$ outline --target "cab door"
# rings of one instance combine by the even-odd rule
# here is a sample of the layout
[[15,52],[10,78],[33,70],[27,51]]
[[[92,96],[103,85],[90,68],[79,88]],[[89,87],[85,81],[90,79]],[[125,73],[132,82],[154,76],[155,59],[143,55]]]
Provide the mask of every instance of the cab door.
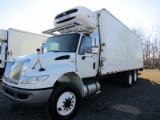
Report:
[[98,64],[97,57],[98,54],[92,54],[92,38],[88,36],[83,36],[80,43],[76,58],[77,64],[76,62],[76,67],[78,74],[80,74],[82,78],[91,77],[97,76],[96,75],[98,70],[96,69],[98,69],[97,64]]
[[6,53],[6,45],[0,45],[0,68],[4,68],[5,67],[5,63]]

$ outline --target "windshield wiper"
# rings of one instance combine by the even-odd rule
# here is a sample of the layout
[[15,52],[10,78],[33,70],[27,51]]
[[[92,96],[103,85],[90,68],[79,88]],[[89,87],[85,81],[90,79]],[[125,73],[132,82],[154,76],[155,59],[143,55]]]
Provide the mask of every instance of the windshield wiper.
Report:
[[49,50],[51,51],[47,51],[50,52],[60,52],[57,50]]

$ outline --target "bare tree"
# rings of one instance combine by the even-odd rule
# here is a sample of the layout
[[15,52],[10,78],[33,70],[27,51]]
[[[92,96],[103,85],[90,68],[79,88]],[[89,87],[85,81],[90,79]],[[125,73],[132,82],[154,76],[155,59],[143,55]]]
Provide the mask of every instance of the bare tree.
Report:
[[158,67],[160,70],[160,38],[158,41]]
[[152,43],[151,46],[151,52],[152,58],[151,56],[152,59],[152,63],[151,61],[152,67],[152,69],[157,68],[159,63],[157,62],[159,62],[158,59],[158,41],[157,37],[155,38],[154,38]]
[[154,69],[155,68],[159,68],[160,70],[160,25],[157,24],[157,25],[153,27],[152,31],[150,31],[150,33],[145,32],[144,30],[145,29],[140,26],[136,27],[134,27],[133,26],[132,31],[140,37],[143,41],[143,50],[144,66],[146,68],[150,68]]
[[160,24],[157,24],[155,28],[156,33],[157,45],[157,50],[158,48],[157,53],[157,68],[160,69]]
[[146,40],[145,40],[143,44],[143,48],[144,62],[144,67],[149,68],[151,67],[151,44],[150,39]]

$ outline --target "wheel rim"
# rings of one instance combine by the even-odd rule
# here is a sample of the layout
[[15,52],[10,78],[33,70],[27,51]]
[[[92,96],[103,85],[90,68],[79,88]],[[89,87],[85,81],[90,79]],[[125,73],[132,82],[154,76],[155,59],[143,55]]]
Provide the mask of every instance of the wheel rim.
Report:
[[133,76],[129,75],[129,85],[133,84],[132,83],[132,77]]
[[74,94],[75,93],[70,92],[66,92],[64,93],[58,98],[57,105],[57,110],[59,114],[65,116],[63,115],[68,115],[69,114],[74,110],[76,103],[76,98]]

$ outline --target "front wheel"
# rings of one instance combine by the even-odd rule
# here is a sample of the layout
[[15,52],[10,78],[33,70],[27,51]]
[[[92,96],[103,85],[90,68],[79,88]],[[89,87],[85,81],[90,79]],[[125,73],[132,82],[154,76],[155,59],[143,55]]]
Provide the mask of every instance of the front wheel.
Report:
[[63,84],[59,84],[54,90],[53,94],[49,103],[49,114],[51,118],[51,119],[56,120],[68,120],[72,118],[75,114],[78,108],[79,108],[79,103],[80,105],[81,98],[80,94],[78,90],[73,84],[67,83],[61,83]]

